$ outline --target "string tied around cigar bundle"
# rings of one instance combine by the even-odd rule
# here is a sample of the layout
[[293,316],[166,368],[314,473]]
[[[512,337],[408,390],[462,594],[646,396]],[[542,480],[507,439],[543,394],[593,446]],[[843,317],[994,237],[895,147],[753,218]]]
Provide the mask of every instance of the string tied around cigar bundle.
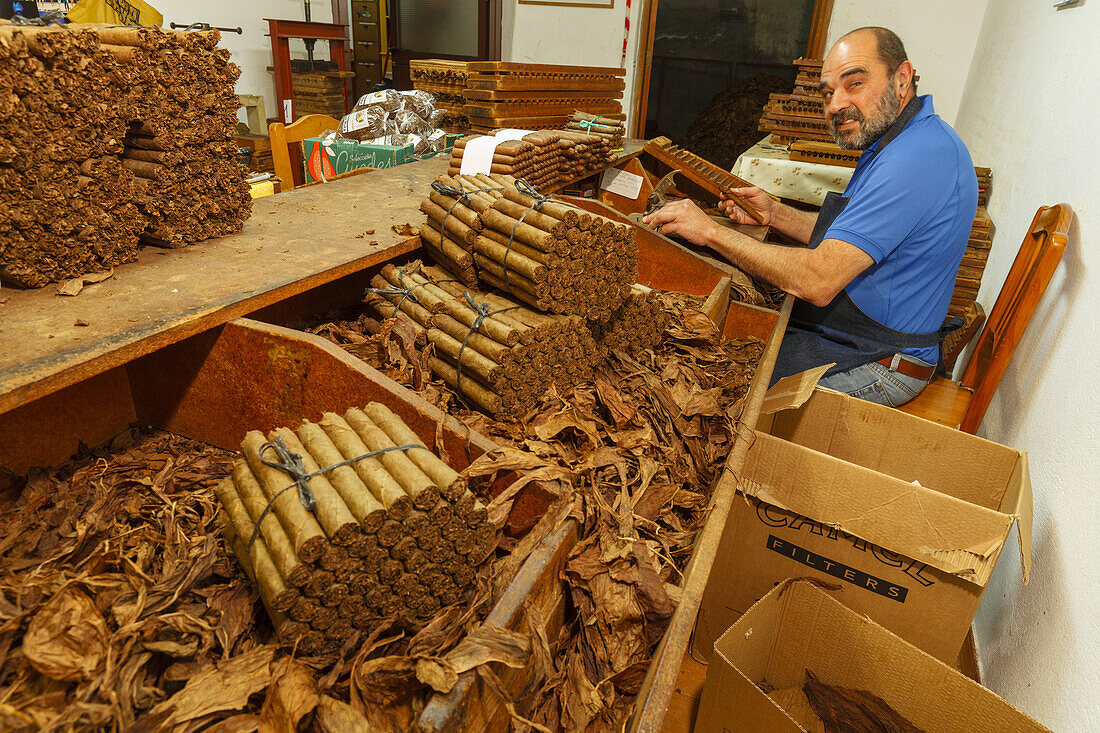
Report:
[[[554,201],[550,196],[541,194],[537,189],[524,178],[516,178],[514,185],[518,192],[534,201],[516,221],[512,228],[506,248],[502,263],[503,269],[503,279],[505,286],[510,286],[509,277],[510,271],[508,265],[508,259],[519,226],[531,211],[540,211],[545,203]],[[557,202],[562,205],[579,208],[567,202]]]
[[[251,552],[253,546],[260,533],[262,523],[273,507],[276,500],[284,493],[292,488],[297,487],[299,500],[307,511],[314,513],[316,505],[316,497],[308,483],[310,479],[341,467],[347,466],[364,459],[391,452],[418,449],[428,449],[424,444],[405,444],[377,449],[321,468],[313,472],[308,472],[305,468],[303,457],[289,449],[281,437],[275,439],[262,445],[258,452],[259,460],[265,465],[287,473],[294,481],[276,492],[269,500],[255,522],[253,531],[247,545],[247,551]],[[264,454],[269,451],[275,451],[277,460],[264,459]]]
[[384,288],[367,287],[364,294],[395,295],[401,295],[402,297],[395,306],[395,310],[399,310],[406,298],[416,304],[420,304],[420,301],[412,291],[429,283],[423,283],[415,284],[411,287],[404,286],[405,267],[400,267],[397,272],[397,280],[403,285]]
[[476,303],[469,292],[464,289],[463,294],[468,306],[477,314],[469,330],[460,347],[456,360],[456,390],[461,392],[462,370],[462,364],[461,357],[471,337],[480,327],[485,319],[497,314],[520,308],[519,305],[502,308],[491,312],[487,303]]
[[454,209],[461,203],[467,207],[471,207],[470,194],[495,191],[502,191],[504,187],[496,187],[469,189],[464,189],[460,186],[456,187],[446,184],[438,180],[431,182],[431,188],[442,195],[454,198],[455,200],[447,210],[440,225],[441,236],[446,236],[446,221]]

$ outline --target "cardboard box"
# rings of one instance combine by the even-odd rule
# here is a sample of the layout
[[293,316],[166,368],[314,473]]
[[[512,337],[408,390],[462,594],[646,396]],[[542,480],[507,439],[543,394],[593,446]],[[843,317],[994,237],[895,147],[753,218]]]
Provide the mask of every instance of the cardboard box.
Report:
[[303,143],[306,159],[306,183],[313,182],[339,175],[360,168],[389,168],[418,160],[427,159],[439,154],[449,155],[454,143],[460,136],[456,134],[447,134],[446,139],[446,147],[444,151],[420,156],[413,154],[414,147],[412,143],[402,146],[376,145],[363,144],[353,140],[340,140],[324,141],[320,138],[307,138]]
[[1050,731],[983,687],[840,603],[827,593],[806,582],[784,582],[752,607],[715,642],[694,728],[697,733],[732,733],[740,731],[779,733],[814,730],[796,723],[800,711],[792,707],[790,715],[762,691],[760,686],[779,691],[802,687],[808,669],[824,684],[869,692],[883,699],[896,712],[923,731],[1041,733]]
[[705,660],[716,637],[770,589],[787,578],[812,577],[852,609],[865,614],[919,648],[948,663],[954,664],[995,564],[1016,519],[1025,584],[1030,571],[1031,487],[1024,453],[888,408],[814,386],[820,373],[780,380],[765,397],[761,422],[739,478],[739,496],[727,522],[711,578],[703,598],[695,632],[694,654]]

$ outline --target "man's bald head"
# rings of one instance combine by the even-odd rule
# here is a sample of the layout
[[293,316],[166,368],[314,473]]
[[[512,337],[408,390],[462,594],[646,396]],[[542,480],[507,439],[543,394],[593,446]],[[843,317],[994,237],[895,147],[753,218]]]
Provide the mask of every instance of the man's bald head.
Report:
[[[859,34],[875,41],[878,59],[883,62],[889,76],[893,76],[898,69],[908,58],[903,42],[897,34],[889,29],[877,26],[868,26],[855,29],[845,34],[834,45],[834,49],[843,41]],[[913,85],[915,91],[916,84],[914,80]]]

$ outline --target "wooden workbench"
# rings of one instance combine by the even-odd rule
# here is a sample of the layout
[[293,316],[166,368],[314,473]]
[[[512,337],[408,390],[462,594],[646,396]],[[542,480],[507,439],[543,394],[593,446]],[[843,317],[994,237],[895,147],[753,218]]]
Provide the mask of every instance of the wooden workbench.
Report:
[[390,225],[405,223],[416,225],[424,218],[417,208],[432,179],[446,171],[446,158],[423,161],[255,200],[252,215],[238,234],[174,250],[142,248],[138,261],[117,268],[112,279],[88,287],[76,297],[57,296],[55,285],[28,291],[2,289],[0,298],[0,413],[266,306],[419,248],[419,238],[395,234]]
[[[0,293],[0,409],[3,413],[189,337],[336,280],[418,249],[418,237],[398,236],[390,226],[405,223],[417,225],[424,219],[418,207],[433,178],[447,172],[448,156],[438,157],[255,200],[251,217],[238,234],[174,250],[143,248],[137,261],[117,268],[112,279],[89,286],[76,297],[57,296],[55,284],[31,291],[4,289]],[[624,140],[623,150],[614,156],[608,168],[640,155],[642,140]]]

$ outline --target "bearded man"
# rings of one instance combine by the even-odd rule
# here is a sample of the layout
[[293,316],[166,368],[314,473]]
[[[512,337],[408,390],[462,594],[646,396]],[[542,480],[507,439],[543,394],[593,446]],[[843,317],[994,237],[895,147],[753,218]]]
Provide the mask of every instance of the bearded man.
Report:
[[[881,27],[856,29],[839,40],[824,59],[820,86],[826,119],[833,137],[842,148],[864,150],[843,195],[829,193],[819,213],[807,212],[776,202],[755,186],[732,191],[758,210],[766,223],[807,247],[791,247],[759,242],[713,222],[689,200],[674,202],[645,218],[646,224],[714,249],[734,264],[797,297],[772,380],[832,362],[820,384],[863,399],[896,406],[915,398],[933,376],[939,357],[941,326],[947,313],[956,275],[967,242],[977,204],[977,182],[969,152],[955,131],[934,113],[931,95],[917,96],[913,68],[896,33]],[[755,223],[732,201],[723,199],[721,207],[736,223]]]

